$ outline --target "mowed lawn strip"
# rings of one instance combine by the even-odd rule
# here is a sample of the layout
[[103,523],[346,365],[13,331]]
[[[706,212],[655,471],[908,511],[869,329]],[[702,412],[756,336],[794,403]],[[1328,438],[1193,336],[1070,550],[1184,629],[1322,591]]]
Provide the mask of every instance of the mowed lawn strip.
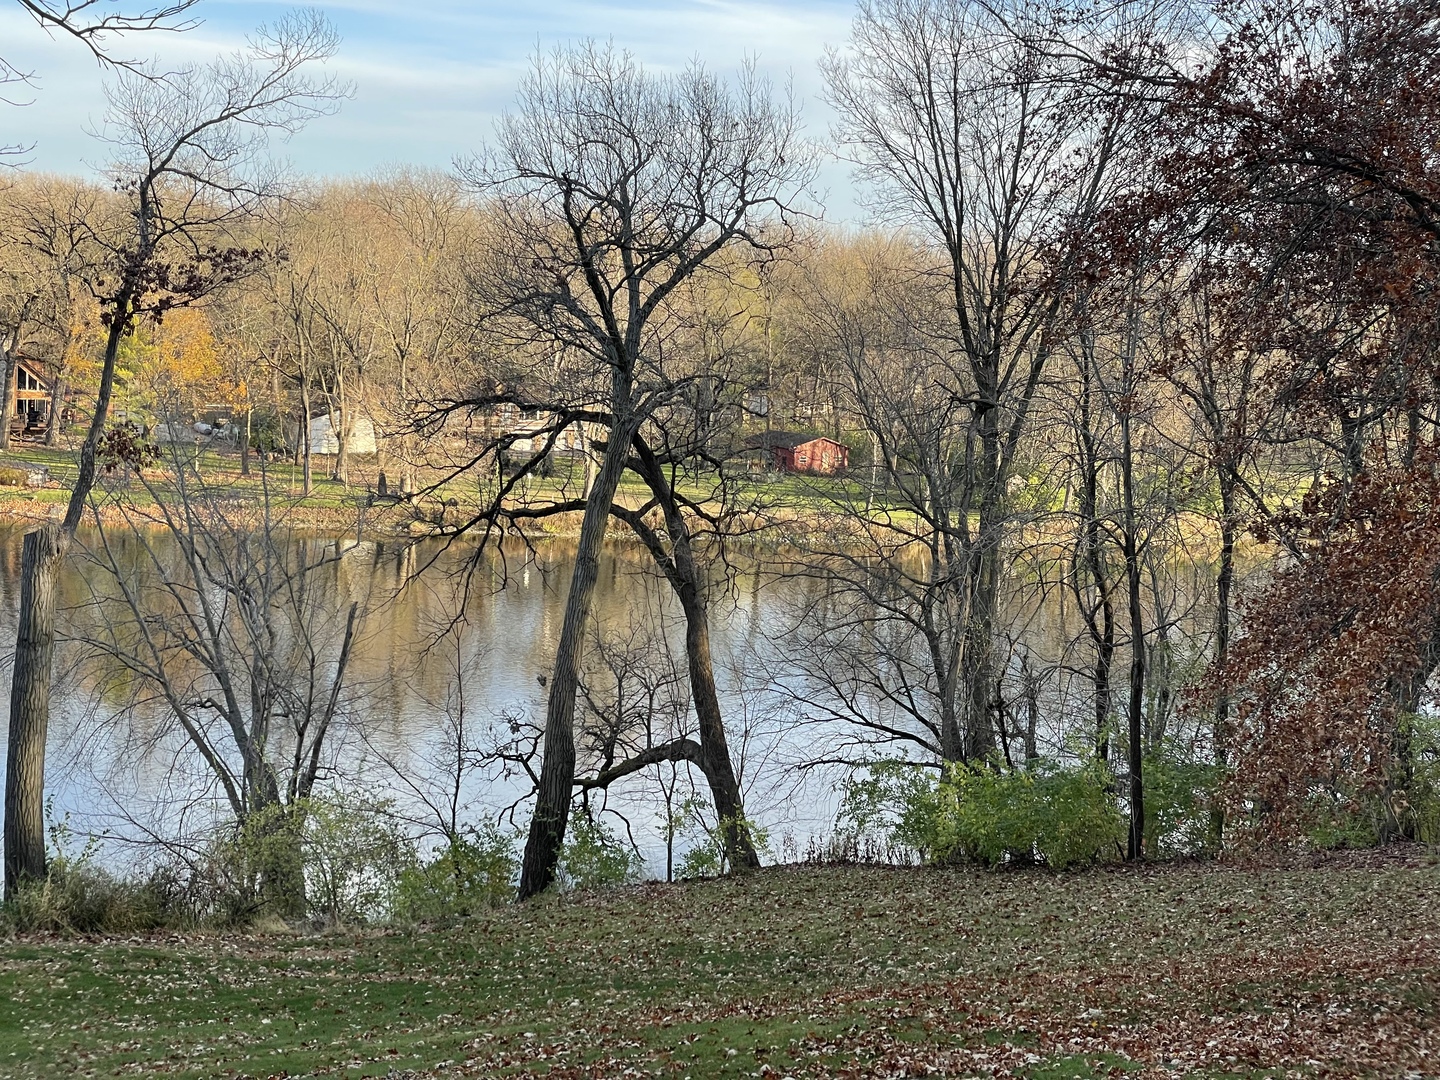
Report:
[[446,927],[305,935],[175,934],[126,939],[12,941],[0,947],[0,1076],[366,1076],[394,1074],[595,1076],[813,1076],[1001,1075],[1396,1076],[1440,1073],[1436,1009],[1440,991],[1440,926],[1434,901],[1440,870],[1423,865],[1257,869],[1196,864],[1069,873],[786,866],[741,879],[630,887],[500,909]]

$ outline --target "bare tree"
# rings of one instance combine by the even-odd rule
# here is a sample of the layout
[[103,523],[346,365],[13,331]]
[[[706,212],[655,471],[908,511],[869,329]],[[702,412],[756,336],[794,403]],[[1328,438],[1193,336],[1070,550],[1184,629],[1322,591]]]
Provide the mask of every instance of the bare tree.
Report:
[[292,134],[313,118],[333,111],[348,89],[332,78],[313,79],[306,69],[333,54],[338,39],[320,15],[291,16],[254,34],[246,51],[158,78],[151,72],[123,72],[111,91],[106,133],[117,155],[112,180],[124,197],[123,210],[85,227],[93,254],[85,286],[100,303],[107,333],[96,406],[79,455],[78,473],[63,520],[27,534],[24,543],[19,630],[13,675],[6,779],[5,872],[7,895],[21,879],[44,875],[43,788],[45,745],[55,638],[55,581],[94,485],[98,453],[105,431],[121,342],[142,316],[162,317],[166,310],[192,302],[252,271],[261,254],[238,246],[237,231],[279,188],[264,153],[272,133]]
[[963,695],[956,727],[940,734],[944,756],[957,760],[984,758],[995,748],[995,623],[1003,573],[1001,551],[1008,527],[1007,485],[1055,344],[1054,329],[1075,270],[1073,240],[1105,204],[1117,156],[1135,132],[1126,109],[1097,107],[1075,77],[1081,66],[1047,53],[1036,42],[1067,18],[1059,5],[988,5],[978,0],[861,0],[848,52],[832,53],[823,64],[830,102],[841,115],[835,134],[872,188],[877,212],[890,221],[915,227],[936,252],[935,278],[947,295],[947,320],[927,329],[925,346],[934,356],[919,384],[927,398],[926,425],[946,416],[956,439],[915,441],[943,451],[945,459],[928,458],[903,467],[913,483],[933,489],[935,469],[944,471],[944,513],[929,490],[915,492],[956,561],[943,577],[964,632],[953,662]]
[[225,505],[225,493],[207,487],[199,473],[194,449],[173,444],[160,476],[139,473],[154,507],[135,506],[119,487],[104,503],[125,525],[105,525],[97,509],[87,556],[101,567],[94,600],[78,620],[78,638],[109,676],[103,692],[121,705],[114,720],[136,715],[160,718],[149,738],[177,731],[197,756],[234,821],[267,834],[258,871],[262,901],[284,916],[304,912],[304,883],[297,855],[305,804],[323,774],[332,768],[327,740],[353,710],[350,666],[369,598],[348,596],[336,579],[346,544],[301,537],[271,510],[268,489],[259,523]]
[[[521,87],[519,108],[500,123],[494,148],[464,166],[465,177],[488,199],[493,230],[487,256],[475,275],[488,323],[536,362],[526,371],[530,400],[565,400],[570,421],[597,420],[606,426],[605,448],[588,497],[573,501],[584,516],[549,693],[541,780],[518,892],[523,899],[543,891],[552,881],[566,826],[575,770],[574,714],[584,640],[599,564],[599,548],[632,444],[648,416],[692,376],[675,377],[668,347],[676,290],[730,245],[766,252],[783,241],[784,231],[764,233],[761,226],[784,218],[810,168],[792,108],[774,104],[766,86],[748,68],[733,89],[697,66],[670,77],[654,77],[614,48],[590,43],[539,57]],[[505,399],[499,393],[469,396],[472,408]]]
[[[67,0],[63,3],[54,3],[49,0],[15,0],[47,32],[65,35],[78,40],[100,64],[135,72],[145,71],[144,67],[135,61],[116,57],[109,51],[107,39],[128,33],[153,30],[184,31],[198,25],[197,20],[185,17],[199,0],[180,0],[132,12],[108,10],[102,0]],[[18,69],[0,55],[0,86],[32,83],[33,73]],[[24,153],[25,146],[0,144],[0,157]]]

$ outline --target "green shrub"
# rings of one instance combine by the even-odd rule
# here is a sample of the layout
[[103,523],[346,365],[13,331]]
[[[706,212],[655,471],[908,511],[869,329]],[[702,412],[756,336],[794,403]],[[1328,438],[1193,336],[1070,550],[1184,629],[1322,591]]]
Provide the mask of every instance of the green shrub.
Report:
[[572,815],[569,835],[562,849],[558,867],[560,886],[566,890],[580,890],[630,882],[638,879],[644,870],[639,856],[625,846],[608,830],[584,811]]
[[1058,870],[1114,856],[1125,835],[1125,821],[1112,791],[1113,779],[1104,765],[1094,760],[1072,766],[1039,760],[1026,769],[952,767],[937,789],[939,812],[935,825],[934,857],[942,861],[958,858],[993,866],[1009,862],[1039,862]]
[[26,487],[29,482],[30,474],[27,470],[10,467],[0,467],[0,486],[17,487]]
[[906,857],[910,852],[923,862],[928,859],[938,839],[935,829],[940,811],[936,773],[908,762],[891,760],[872,763],[865,768],[863,775],[852,774],[845,783],[836,822],[836,833],[825,850],[835,853],[870,851],[885,851],[891,862],[911,861]]
[[1372,794],[1357,795],[1336,789],[1315,791],[1307,798],[1305,809],[1305,836],[1311,846],[1320,850],[1364,849],[1379,846],[1384,840],[1384,815],[1380,799]]
[[1150,853],[1163,857],[1199,853],[1213,848],[1211,813],[1218,794],[1220,770],[1215,764],[1192,761],[1181,746],[1166,742],[1144,762],[1144,792],[1147,846]]
[[397,884],[395,917],[407,921],[433,920],[450,916],[468,916],[476,911],[501,905],[511,898],[519,865],[512,837],[505,835],[492,823],[478,828],[467,828],[426,862],[417,862],[401,871]]
[[1025,769],[1006,769],[996,766],[949,766],[943,777],[934,777],[906,762],[884,762],[868,767],[866,777],[851,782],[842,803],[841,822],[860,836],[888,830],[890,844],[910,848],[931,862],[972,861],[988,866],[1037,862],[1058,869],[1094,862],[1114,855],[1125,836],[1125,821],[1112,791],[1113,777],[1097,762],[1069,765],[1040,761]]
[[334,797],[308,800],[295,809],[303,813],[302,846],[306,901],[309,914],[333,924],[361,924],[384,920],[395,910],[399,881],[403,870],[415,861],[414,847],[397,827],[389,800],[352,803]]
[[1433,847],[1440,847],[1440,721],[1432,717],[1408,716],[1412,773],[1406,794],[1407,811],[1413,821],[1415,838]]
[[304,817],[303,806],[275,804],[251,812],[242,822],[220,827],[205,845],[196,870],[197,877],[204,880],[214,905],[209,918],[223,925],[241,925],[263,915],[295,920],[305,916]]
[[249,814],[243,823],[223,829],[207,847],[188,885],[211,908],[207,921],[228,925],[244,924],[261,917],[278,917],[290,921],[312,917],[335,924],[360,924],[388,919],[394,909],[400,873],[415,862],[414,845],[399,831],[388,801],[350,801],[342,795],[326,795],[263,808]]
[[[704,803],[695,799],[687,799],[682,805],[674,823],[675,833],[690,844],[676,869],[677,877],[684,878],[716,877],[729,872],[730,868],[724,844],[724,822],[711,826],[704,817]],[[769,854],[769,833],[752,821],[745,820],[744,824],[752,843],[762,860]]]

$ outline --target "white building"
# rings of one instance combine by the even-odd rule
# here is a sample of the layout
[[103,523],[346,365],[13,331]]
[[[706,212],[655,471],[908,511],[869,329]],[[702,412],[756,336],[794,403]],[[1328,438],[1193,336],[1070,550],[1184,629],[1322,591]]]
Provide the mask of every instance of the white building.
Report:
[[[311,455],[337,455],[340,450],[340,441],[332,413],[311,419],[309,427],[310,451]],[[375,426],[370,419],[361,417],[351,419],[347,450],[350,454],[375,454],[377,450]]]

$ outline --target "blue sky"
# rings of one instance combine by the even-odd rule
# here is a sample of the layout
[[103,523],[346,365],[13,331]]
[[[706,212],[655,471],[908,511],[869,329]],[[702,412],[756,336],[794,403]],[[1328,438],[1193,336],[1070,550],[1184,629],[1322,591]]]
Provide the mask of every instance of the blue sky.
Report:
[[[355,84],[356,94],[338,116],[318,121],[282,150],[297,170],[318,175],[356,175],[398,162],[447,169],[455,156],[476,149],[491,133],[494,118],[510,104],[521,69],[534,49],[585,36],[613,39],[653,69],[679,67],[696,57],[716,71],[729,71],[748,55],[779,84],[791,77],[812,138],[825,142],[830,117],[821,100],[816,64],[827,45],[844,45],[853,9],[852,0],[634,0],[628,3],[533,0],[528,3],[464,3],[457,0],[347,0],[319,4],[344,37],[333,68]],[[0,143],[34,144],[28,168],[87,175],[104,160],[104,147],[85,133],[97,126],[103,112],[103,73],[74,42],[49,39],[17,6],[0,1],[0,56],[39,76],[25,108],[0,105]],[[203,59],[240,43],[248,31],[288,9],[289,4],[232,0],[201,0],[196,11],[203,25],[185,34],[136,35],[114,46],[125,56],[155,56],[172,63]],[[832,163],[823,170],[821,186],[829,191],[827,217],[847,219],[855,215],[844,167]]]

